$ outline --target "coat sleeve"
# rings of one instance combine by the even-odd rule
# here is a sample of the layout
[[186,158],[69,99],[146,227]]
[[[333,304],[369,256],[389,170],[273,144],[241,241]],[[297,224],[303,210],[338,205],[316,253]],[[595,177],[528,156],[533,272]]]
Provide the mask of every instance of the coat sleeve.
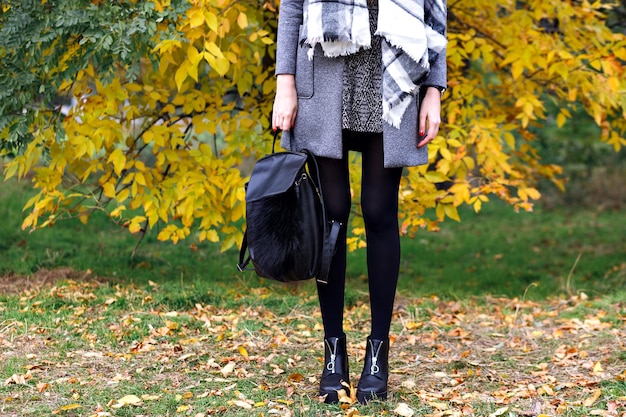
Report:
[[[447,36],[447,0],[425,0],[424,13],[425,23],[441,34]],[[447,77],[446,48],[442,49],[435,58],[430,61],[431,69],[429,74],[423,85],[433,85],[447,87]]]
[[278,23],[276,59],[276,75],[281,74],[295,74],[297,51],[299,40],[300,27],[303,20],[303,6],[304,0],[282,0],[280,4]]

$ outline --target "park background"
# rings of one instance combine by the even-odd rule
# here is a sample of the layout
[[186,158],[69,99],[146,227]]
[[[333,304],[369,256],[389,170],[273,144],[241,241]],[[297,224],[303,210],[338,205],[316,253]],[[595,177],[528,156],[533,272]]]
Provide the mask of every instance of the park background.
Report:
[[[321,405],[316,397],[322,337],[314,283],[279,284],[236,269],[242,226],[242,186],[253,160],[270,150],[268,119],[274,87],[271,62],[276,5],[193,1],[92,3],[60,2],[3,3],[0,24],[2,35],[2,168],[7,179],[0,185],[0,415],[136,416],[187,415],[311,415],[554,416],[626,416],[626,244],[624,122],[624,4],[573,2],[509,2],[496,6],[479,1],[450,4],[450,88],[443,100],[445,130],[431,149],[431,166],[406,172],[403,195],[424,197],[417,203],[405,197],[401,219],[404,231],[401,274],[393,329],[391,399],[363,407],[346,398],[340,406]],[[365,260],[359,205],[355,201],[346,300],[346,317],[353,374],[358,372],[369,322]],[[173,184],[201,184],[209,199],[172,194]],[[80,98],[89,90],[89,99],[59,117],[62,98]],[[153,212],[142,196],[158,188],[164,209]],[[156,69],[144,63],[156,53]],[[161,123],[173,118],[185,126]],[[137,130],[137,119],[150,128]]]

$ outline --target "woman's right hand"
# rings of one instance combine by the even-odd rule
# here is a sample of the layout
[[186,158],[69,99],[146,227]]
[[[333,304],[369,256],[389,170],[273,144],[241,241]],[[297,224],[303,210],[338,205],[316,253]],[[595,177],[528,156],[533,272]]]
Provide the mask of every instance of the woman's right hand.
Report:
[[297,112],[297,95],[295,85],[295,78],[293,74],[279,74],[277,77],[277,83],[276,94],[273,107],[272,129],[290,130],[293,125],[294,124]]

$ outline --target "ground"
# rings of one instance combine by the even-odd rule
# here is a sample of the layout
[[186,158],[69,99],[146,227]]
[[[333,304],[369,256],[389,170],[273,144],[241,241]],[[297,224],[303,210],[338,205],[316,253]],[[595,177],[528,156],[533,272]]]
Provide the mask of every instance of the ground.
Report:
[[[168,311],[153,303],[159,285],[143,290],[71,270],[42,271],[29,278],[10,276],[0,277],[0,291],[13,294],[0,303],[0,343],[1,349],[0,416],[61,414],[70,416],[245,415],[397,415],[460,416],[576,416],[591,415],[626,417],[626,312],[624,302],[598,303],[581,295],[539,302],[489,297],[455,300],[397,297],[391,352],[390,400],[384,404],[361,406],[345,396],[343,407],[323,405],[317,401],[316,388],[322,357],[318,309],[304,303],[279,314],[262,301],[273,296],[264,288],[255,289],[243,305],[221,308],[205,304]],[[346,311],[348,346],[354,385],[360,372],[368,321],[368,305],[359,301]],[[100,294],[106,286],[111,292]]]

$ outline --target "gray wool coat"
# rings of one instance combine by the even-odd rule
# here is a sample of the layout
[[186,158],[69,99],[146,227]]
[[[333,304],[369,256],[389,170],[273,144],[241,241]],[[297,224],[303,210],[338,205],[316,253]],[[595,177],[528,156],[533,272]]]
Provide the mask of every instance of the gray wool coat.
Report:
[[[324,56],[318,44],[312,61],[307,58],[308,47],[299,45],[303,8],[307,7],[308,0],[281,0],[277,35],[276,74],[295,74],[295,81],[298,100],[298,110],[293,128],[283,133],[281,147],[296,151],[307,149],[318,156],[340,159],[343,155],[342,142],[342,100],[344,57],[330,58]],[[419,100],[415,97],[403,116],[399,129],[383,122],[384,167],[400,167],[422,165],[428,162],[427,146],[417,149],[419,122]],[[446,86],[446,55],[445,50],[439,54],[438,59],[431,63],[431,70],[423,85]]]

